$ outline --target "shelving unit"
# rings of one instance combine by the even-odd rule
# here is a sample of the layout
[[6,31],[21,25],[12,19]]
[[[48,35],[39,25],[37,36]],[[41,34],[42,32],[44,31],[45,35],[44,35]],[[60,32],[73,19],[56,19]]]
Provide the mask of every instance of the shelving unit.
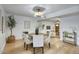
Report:
[[68,33],[70,32],[63,32],[63,42],[70,43],[70,44],[74,44],[76,47],[77,43],[77,36],[76,32]]

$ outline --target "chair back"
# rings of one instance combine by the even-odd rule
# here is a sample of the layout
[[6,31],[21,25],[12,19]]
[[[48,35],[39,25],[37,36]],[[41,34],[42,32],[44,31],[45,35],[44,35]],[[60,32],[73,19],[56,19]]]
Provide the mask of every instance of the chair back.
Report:
[[28,34],[24,34],[23,37],[25,43],[28,44],[29,44],[33,42],[29,39],[29,35]]
[[49,32],[48,38],[51,38],[51,34],[53,33]]
[[33,35],[33,47],[43,47],[44,45],[44,36],[42,35]]
[[46,37],[45,42],[50,42],[51,38],[51,34],[53,33],[49,32],[49,34],[47,38]]

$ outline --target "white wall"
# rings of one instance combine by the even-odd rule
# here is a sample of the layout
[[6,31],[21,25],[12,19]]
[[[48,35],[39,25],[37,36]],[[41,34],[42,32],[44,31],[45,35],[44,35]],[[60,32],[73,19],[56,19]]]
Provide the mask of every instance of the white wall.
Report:
[[78,37],[77,42],[78,46],[79,44],[79,15],[75,15],[73,16],[72,16],[61,18],[61,28],[62,32],[65,31],[73,32],[73,28],[77,33],[77,39]]
[[51,30],[53,30],[54,22],[52,21],[42,21],[38,23],[41,25],[41,28],[43,24],[44,26],[45,24],[44,29],[41,29],[40,32],[47,33],[47,31],[46,26],[50,26],[51,28]]
[[[0,53],[2,53],[4,49],[6,43],[5,36],[5,13],[3,7],[2,9],[2,5],[0,5]],[[2,15],[3,17],[3,29],[4,29],[2,34],[2,29],[1,31],[2,27],[2,24],[1,26],[2,22]]]
[[[13,30],[13,35],[15,35],[16,39],[22,39],[22,35],[24,31],[29,31],[29,33],[34,33],[35,31],[35,29],[37,25],[36,26],[37,22],[37,21],[34,20],[36,19],[29,17],[22,16],[16,15],[14,15],[16,22],[16,26]],[[24,29],[24,21],[30,21],[30,29]],[[6,33],[7,37],[10,35],[10,31],[7,25]]]

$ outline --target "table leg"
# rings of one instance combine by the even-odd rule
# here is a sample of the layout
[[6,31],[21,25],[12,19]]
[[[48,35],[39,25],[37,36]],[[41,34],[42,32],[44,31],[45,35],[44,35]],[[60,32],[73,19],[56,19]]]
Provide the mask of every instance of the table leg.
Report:
[[35,54],[35,48],[33,48],[33,54]]
[[28,50],[28,43],[26,46],[26,50]]
[[42,53],[44,53],[44,47],[42,47]]

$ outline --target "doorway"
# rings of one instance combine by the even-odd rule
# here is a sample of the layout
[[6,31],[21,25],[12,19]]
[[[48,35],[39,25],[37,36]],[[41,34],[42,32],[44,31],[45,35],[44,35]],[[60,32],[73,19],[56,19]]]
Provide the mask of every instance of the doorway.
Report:
[[58,19],[55,23],[55,33],[56,37],[60,37],[60,21]]

